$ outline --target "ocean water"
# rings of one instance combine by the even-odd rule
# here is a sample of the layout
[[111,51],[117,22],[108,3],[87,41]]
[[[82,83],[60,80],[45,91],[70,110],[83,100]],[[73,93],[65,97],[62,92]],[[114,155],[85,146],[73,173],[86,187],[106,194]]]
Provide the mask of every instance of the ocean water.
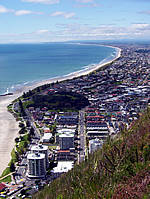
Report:
[[77,71],[83,70],[91,67],[95,64],[99,64],[99,63],[111,60],[116,56],[117,50],[114,48],[102,46],[94,45],[82,45],[78,44],[58,43],[45,43],[43,44],[0,44],[0,94],[8,92],[14,92],[18,88],[22,86],[49,79],[56,77],[61,77]]

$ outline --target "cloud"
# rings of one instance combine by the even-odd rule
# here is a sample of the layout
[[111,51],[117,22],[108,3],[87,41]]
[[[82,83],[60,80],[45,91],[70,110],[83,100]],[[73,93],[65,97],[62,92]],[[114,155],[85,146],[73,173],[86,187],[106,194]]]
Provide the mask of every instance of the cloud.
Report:
[[60,2],[60,0],[21,0],[24,2],[36,3],[47,4],[56,4]]
[[38,34],[44,34],[49,32],[50,31],[46,29],[42,29],[35,32]]
[[68,13],[59,11],[57,11],[53,13],[50,15],[54,17],[61,16],[67,19],[71,18],[75,16],[75,13],[73,12]]
[[55,17],[56,16],[62,16],[64,13],[65,12],[57,11],[53,13],[50,15]]
[[11,13],[17,16],[28,15],[32,14],[37,15],[38,14],[39,15],[44,13],[40,12],[36,12],[28,10],[17,10],[9,9],[1,5],[0,6],[0,14],[7,13]]
[[14,41],[15,42],[45,42],[58,41],[79,40],[105,40],[132,39],[149,39],[150,31],[150,24],[142,23],[134,23],[128,26],[129,27],[123,26],[118,26],[114,24],[102,24],[97,26],[93,26],[88,24],[77,24],[79,23],[65,24],[66,23],[60,24],[56,24],[55,29],[52,28],[48,29],[40,29],[30,33],[18,34],[9,33],[11,34],[9,35],[0,35],[0,43],[8,42],[7,43]]
[[44,14],[41,12],[35,12],[28,10],[19,10],[17,11],[16,11],[13,13],[17,16],[25,15],[36,14]]
[[26,15],[32,14],[32,11],[26,10],[19,10],[15,12],[16,17],[17,16]]
[[148,28],[149,30],[150,24],[144,23],[134,23],[136,24],[132,24],[130,28],[132,29],[139,30],[146,30]]
[[85,7],[98,7],[101,5],[99,4],[98,4],[94,1],[96,0],[75,0],[77,3],[74,7],[80,8]]
[[76,0],[77,2],[82,3],[92,3],[96,0]]
[[148,10],[139,12],[137,13],[142,14],[150,15],[150,10]]
[[75,8],[79,8],[90,7],[98,7],[102,5],[94,3],[92,4],[78,4],[74,5]]
[[72,40],[83,40],[87,39],[98,40],[114,39],[133,38],[140,36],[144,37],[148,37],[148,36],[150,33],[150,24],[131,24],[130,26],[126,27],[118,27],[115,25],[102,25],[93,27],[89,25],[75,24],[66,25],[60,26],[60,24],[59,23],[60,31],[59,36],[60,38],[64,37],[69,38]]
[[64,17],[67,19],[71,18],[75,16],[75,13],[73,12],[69,13],[64,13]]
[[0,13],[9,13],[14,11],[11,9],[9,9],[1,5],[0,6]]

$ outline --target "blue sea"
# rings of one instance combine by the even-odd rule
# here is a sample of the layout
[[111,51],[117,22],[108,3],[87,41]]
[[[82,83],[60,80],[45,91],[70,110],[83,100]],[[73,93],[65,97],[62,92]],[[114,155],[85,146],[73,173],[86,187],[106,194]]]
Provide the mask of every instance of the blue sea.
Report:
[[31,84],[56,77],[61,77],[77,71],[80,71],[92,67],[97,64],[111,60],[116,56],[117,50],[114,48],[96,45],[90,45],[62,43],[42,43],[40,44],[0,44],[0,94],[3,94],[7,92],[13,92],[19,88],[25,85],[31,85]]

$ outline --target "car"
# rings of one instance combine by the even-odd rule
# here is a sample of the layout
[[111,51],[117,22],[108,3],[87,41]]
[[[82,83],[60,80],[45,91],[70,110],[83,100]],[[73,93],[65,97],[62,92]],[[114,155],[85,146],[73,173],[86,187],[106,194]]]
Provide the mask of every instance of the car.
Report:
[[2,194],[1,193],[0,197],[5,198],[6,198],[6,196]]

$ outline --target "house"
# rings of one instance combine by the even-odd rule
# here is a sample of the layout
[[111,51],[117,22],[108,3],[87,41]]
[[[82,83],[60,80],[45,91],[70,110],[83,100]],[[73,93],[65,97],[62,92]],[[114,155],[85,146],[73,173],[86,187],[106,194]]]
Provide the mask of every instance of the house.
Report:
[[0,183],[0,192],[4,191],[7,187],[4,183]]

